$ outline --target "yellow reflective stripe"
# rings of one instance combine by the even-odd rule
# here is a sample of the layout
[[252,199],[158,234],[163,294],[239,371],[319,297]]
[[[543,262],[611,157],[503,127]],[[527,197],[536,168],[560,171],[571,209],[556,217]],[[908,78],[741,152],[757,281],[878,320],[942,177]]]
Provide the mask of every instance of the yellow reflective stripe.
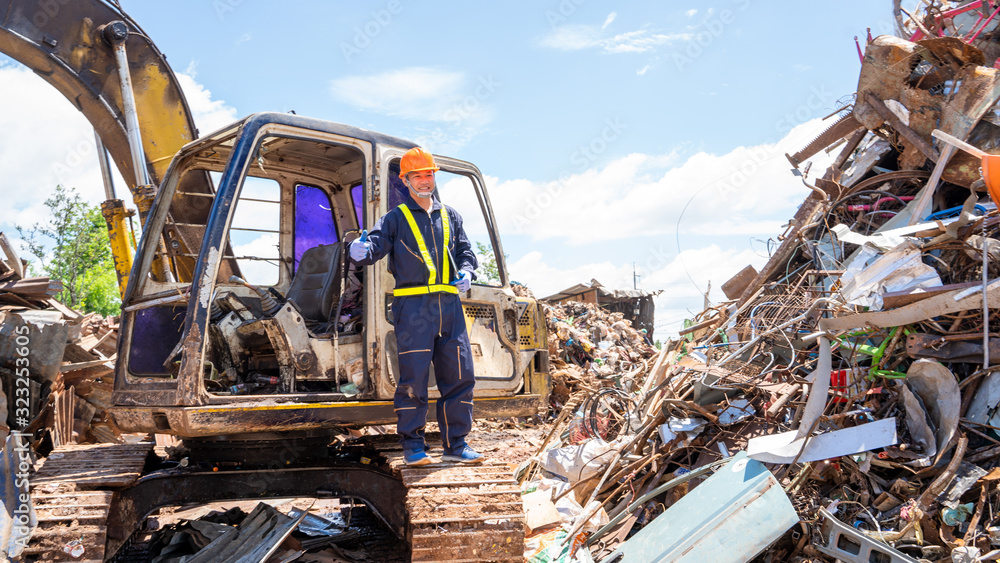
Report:
[[443,229],[444,247],[444,252],[442,258],[442,270],[440,280],[437,279],[437,273],[436,266],[433,260],[426,244],[417,226],[414,217],[406,204],[400,204],[400,208],[404,215],[416,240],[419,250],[429,271],[428,284],[434,284],[439,281],[447,284],[450,280],[450,263],[448,250],[450,238],[450,219],[446,209],[442,204],[440,211]]
[[446,293],[459,294],[458,290],[455,286],[440,284],[431,284],[433,285],[403,288],[393,289],[393,296],[408,296],[435,293]]
[[411,212],[405,204],[401,204],[399,207],[407,221],[414,236],[420,252],[429,271],[428,284],[430,285],[436,283],[436,267],[423,238],[419,230],[415,220]]
[[450,222],[448,214],[443,204],[440,211],[443,229],[444,249],[442,260],[443,265],[440,279],[441,283],[450,283],[449,266],[449,252],[450,230]]

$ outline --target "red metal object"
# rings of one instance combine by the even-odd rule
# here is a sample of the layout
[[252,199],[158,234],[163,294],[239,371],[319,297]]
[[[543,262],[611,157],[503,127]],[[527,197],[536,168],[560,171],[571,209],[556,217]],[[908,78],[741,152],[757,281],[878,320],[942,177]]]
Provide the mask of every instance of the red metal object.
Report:
[[[998,7],[986,20],[979,29],[969,38],[965,41],[971,44],[982,32],[986,27],[997,15],[1000,11],[1000,7]],[[977,24],[973,26],[974,30],[979,23],[977,20]],[[982,16],[980,16],[980,20],[983,20]]]
[[[980,8],[983,4],[982,0],[977,0],[966,5],[943,12],[938,20],[938,24],[943,20],[951,19],[958,15],[968,11]],[[910,42],[915,42],[925,37],[922,31],[918,30],[913,33],[909,39]]]
[[[846,394],[848,385],[848,373],[852,370],[843,369],[841,370],[835,370],[831,371],[831,390],[839,393]],[[835,395],[831,401],[835,403],[845,403],[849,401],[847,398]]]

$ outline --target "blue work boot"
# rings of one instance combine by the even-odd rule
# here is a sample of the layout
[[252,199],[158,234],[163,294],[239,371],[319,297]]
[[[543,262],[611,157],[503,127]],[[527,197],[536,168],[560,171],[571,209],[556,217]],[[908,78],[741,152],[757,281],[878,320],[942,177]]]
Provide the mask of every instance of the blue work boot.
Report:
[[455,462],[459,463],[470,464],[480,463],[484,461],[483,455],[477,452],[467,445],[465,445],[460,449],[449,453],[445,453],[442,457],[443,461]]
[[404,460],[406,465],[415,466],[425,465],[433,463],[433,461],[424,450],[404,450]]

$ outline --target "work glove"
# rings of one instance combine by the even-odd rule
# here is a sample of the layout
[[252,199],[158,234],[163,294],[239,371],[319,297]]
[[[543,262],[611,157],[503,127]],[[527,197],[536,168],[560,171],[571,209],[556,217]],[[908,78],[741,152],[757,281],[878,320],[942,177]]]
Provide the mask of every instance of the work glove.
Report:
[[367,258],[369,249],[370,243],[366,241],[356,240],[349,245],[349,253],[352,260],[358,262],[366,258]]
[[470,272],[466,270],[462,270],[459,272],[459,276],[455,283],[456,288],[461,292],[465,292],[470,290],[471,286],[472,277]]

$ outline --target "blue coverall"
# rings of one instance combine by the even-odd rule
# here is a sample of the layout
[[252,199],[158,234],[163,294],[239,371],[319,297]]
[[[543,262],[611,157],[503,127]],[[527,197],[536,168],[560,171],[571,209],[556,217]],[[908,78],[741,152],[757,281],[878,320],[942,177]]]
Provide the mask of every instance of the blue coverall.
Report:
[[[474,374],[468,334],[461,302],[458,293],[434,292],[420,295],[394,296],[392,307],[398,354],[399,379],[394,397],[394,409],[397,415],[397,428],[404,450],[421,451],[425,448],[424,431],[427,416],[429,369],[433,360],[437,386],[441,396],[436,405],[436,413],[446,454],[463,451],[472,422]],[[396,289],[428,286],[429,271],[422,258],[417,241],[402,211],[395,207],[378,220],[368,235],[369,247],[368,256],[356,264],[363,266],[372,264],[389,254],[388,270],[395,277]],[[449,261],[449,272],[443,272],[443,258],[446,254],[441,212],[442,204],[434,200],[429,214],[409,196],[405,204],[409,208],[437,270],[437,284],[449,284],[456,279],[458,270],[474,271],[478,263],[462,225],[462,217],[452,208],[445,205],[450,223],[449,248],[456,263]]]

